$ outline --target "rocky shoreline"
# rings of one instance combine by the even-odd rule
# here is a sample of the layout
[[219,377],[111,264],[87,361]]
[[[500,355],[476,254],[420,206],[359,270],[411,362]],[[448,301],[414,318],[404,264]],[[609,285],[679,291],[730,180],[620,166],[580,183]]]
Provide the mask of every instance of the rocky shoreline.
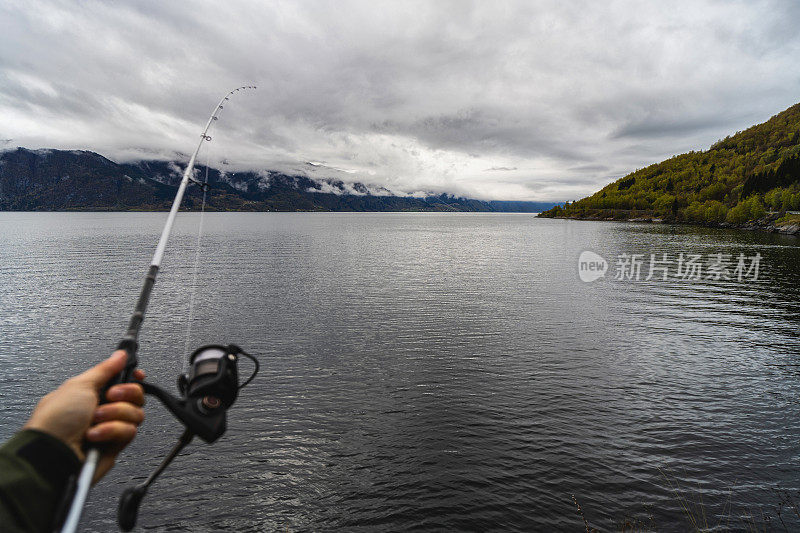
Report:
[[747,223],[738,225],[725,222],[717,223],[701,223],[680,222],[654,217],[616,218],[590,217],[543,217],[546,218],[558,218],[574,220],[626,222],[651,223],[661,224],[666,223],[670,224],[675,223],[698,226],[717,228],[737,229],[751,231],[759,231],[789,235],[800,237],[800,215],[795,215],[791,216],[787,219],[776,214],[771,214],[757,221]]
[[764,231],[789,235],[800,236],[800,219],[796,219],[778,222],[777,220],[769,220],[763,219],[759,221],[742,226],[741,229]]

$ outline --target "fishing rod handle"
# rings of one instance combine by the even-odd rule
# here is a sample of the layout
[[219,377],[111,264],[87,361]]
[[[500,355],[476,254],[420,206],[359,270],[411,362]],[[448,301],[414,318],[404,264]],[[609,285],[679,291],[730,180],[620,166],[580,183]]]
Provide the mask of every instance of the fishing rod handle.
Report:
[[127,331],[125,336],[120,343],[120,348],[124,350],[123,343],[130,342],[137,343],[138,337],[148,304],[150,296],[158,273],[159,265],[151,264],[146,275],[138,300],[133,313],[130,319]]
[[[100,447],[93,446],[87,450],[86,457],[77,481],[68,513],[63,523],[60,533],[76,533],[82,514],[101,455]],[[125,351],[127,355],[126,364],[122,371],[103,386],[98,399],[100,404],[106,403],[106,394],[109,388],[117,384],[130,382],[133,378],[133,373],[138,364],[137,354],[138,346],[138,341],[130,335],[130,331],[118,344],[116,349]],[[142,320],[140,318],[136,327],[140,326]],[[138,304],[142,303],[142,296]],[[144,306],[148,305],[145,299]]]
[[[92,446],[87,451],[85,460],[80,472],[73,494],[68,513],[63,523],[60,533],[76,533],[83,511],[101,455],[100,447]],[[137,357],[138,341],[127,334],[118,344],[117,349],[126,351],[127,357],[126,364],[122,371],[103,386],[98,399],[100,404],[106,403],[106,394],[109,388],[120,383],[126,383],[132,381],[134,371],[138,363]]]
[[127,359],[124,369],[114,378],[108,382],[104,388],[100,399],[101,403],[104,402],[105,392],[112,386],[117,384],[131,382],[133,379],[133,373],[138,365],[138,361],[137,354],[139,345],[138,340],[139,331],[144,320],[151,293],[155,283],[159,268],[157,265],[150,265],[146,276],[136,305],[133,313],[129,321],[127,332],[117,345],[117,350],[124,350],[127,355]]
[[59,533],[75,533],[79,524],[92,482],[100,457],[100,449],[92,447],[87,451],[86,458],[79,475],[69,512]]

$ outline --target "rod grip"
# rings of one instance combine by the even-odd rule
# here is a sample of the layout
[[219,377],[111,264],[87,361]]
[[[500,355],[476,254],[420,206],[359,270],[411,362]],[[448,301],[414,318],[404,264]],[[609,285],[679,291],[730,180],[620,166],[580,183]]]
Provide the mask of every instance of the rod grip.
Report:
[[127,357],[125,366],[121,372],[107,382],[103,387],[100,394],[100,403],[106,403],[106,394],[109,388],[118,384],[132,382],[134,371],[138,365],[137,351],[138,349],[138,342],[133,338],[126,336],[117,344],[117,350],[125,350]]
[[128,382],[132,381],[134,371],[138,365],[138,359],[137,354],[139,345],[136,339],[126,336],[117,344],[117,350],[124,350],[127,355],[127,359],[126,364],[119,376],[120,383]]

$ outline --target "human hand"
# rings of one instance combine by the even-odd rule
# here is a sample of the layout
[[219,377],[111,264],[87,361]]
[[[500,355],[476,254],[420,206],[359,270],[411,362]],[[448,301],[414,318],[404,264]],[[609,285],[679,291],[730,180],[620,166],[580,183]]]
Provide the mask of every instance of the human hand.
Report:
[[[68,445],[82,462],[85,458],[84,443],[100,444],[101,457],[93,480],[94,484],[113,467],[116,457],[134,438],[139,424],[144,420],[144,393],[141,385],[136,383],[119,384],[109,388],[105,396],[109,403],[99,405],[99,395],[106,383],[122,371],[127,360],[124,350],[117,350],[109,358],[81,374],[67,380],[58,388],[41,399],[24,428],[37,430],[50,434]],[[144,373],[138,369],[134,373],[134,377],[139,380],[144,379]]]

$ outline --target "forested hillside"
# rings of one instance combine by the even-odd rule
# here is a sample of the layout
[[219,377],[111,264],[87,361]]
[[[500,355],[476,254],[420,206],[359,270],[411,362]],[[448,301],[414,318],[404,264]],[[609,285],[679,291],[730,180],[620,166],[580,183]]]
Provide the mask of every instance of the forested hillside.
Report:
[[544,212],[541,216],[556,217],[618,219],[655,218],[676,222],[741,224],[761,219],[769,213],[800,209],[800,103],[760,124],[719,141],[706,151],[686,153],[636,171],[605,187],[590,197]]

